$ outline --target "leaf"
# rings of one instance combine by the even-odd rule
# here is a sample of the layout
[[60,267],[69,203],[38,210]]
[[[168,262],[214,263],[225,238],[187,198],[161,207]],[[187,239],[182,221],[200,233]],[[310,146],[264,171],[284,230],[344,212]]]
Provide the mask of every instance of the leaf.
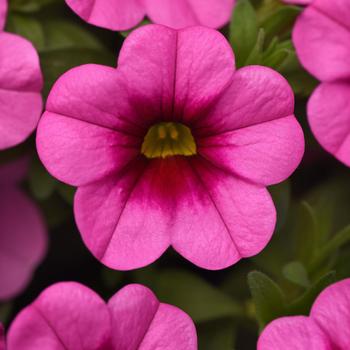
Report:
[[244,66],[251,65],[258,65],[262,63],[263,56],[263,52],[265,40],[265,33],[263,29],[260,29],[257,38],[256,42],[253,48],[244,64]]
[[57,3],[61,2],[61,0],[11,0],[10,3],[10,7],[11,11],[16,11],[26,13],[30,13],[39,11],[44,7],[56,2]]
[[310,286],[310,282],[308,276],[308,274],[303,264],[298,261],[293,261],[284,266],[282,270],[283,274],[289,281],[293,282],[293,283],[306,288]]
[[308,266],[310,262],[313,258],[316,253],[317,243],[317,223],[315,213],[312,207],[308,203],[304,201],[299,206],[297,209],[296,222],[295,234],[297,251],[297,260]]
[[266,41],[269,42],[275,37],[283,38],[289,35],[292,27],[296,18],[301,12],[301,8],[296,6],[284,6],[277,9],[270,15],[261,23],[261,27],[265,29]]
[[7,21],[6,30],[10,32],[15,33],[27,39],[32,42],[35,47],[39,50],[43,48],[45,43],[45,38],[43,29],[39,21],[35,18],[30,17],[19,14],[9,14]]
[[235,6],[235,7],[230,25],[229,38],[231,44],[234,50],[235,54],[237,67],[241,67],[247,59],[250,53],[254,47],[257,41],[258,33],[258,27],[256,15],[255,11],[249,0],[239,0]]
[[38,159],[32,163],[29,174],[29,186],[30,190],[34,197],[40,200],[43,200],[48,198],[52,195],[55,190],[57,183],[57,181],[50,175],[39,161]]
[[189,314],[195,322],[203,322],[223,318],[231,318],[242,313],[240,306],[237,304],[227,295],[210,285],[204,280],[192,273],[184,271],[170,269],[161,272],[153,289],[159,299],[170,304],[176,305]]
[[253,271],[248,274],[248,283],[251,294],[255,305],[257,320],[261,329],[268,323],[274,319],[284,315],[286,311],[284,294],[277,284],[266,275],[261,272]]
[[277,221],[276,230],[278,230],[283,226],[286,221],[290,204],[291,194],[290,181],[288,180],[276,185],[269,187],[269,191],[273,199],[277,212]]
[[235,339],[234,334],[234,322],[230,319],[221,319],[223,320],[218,320],[206,322],[201,324],[197,325],[198,339],[199,342],[198,347],[199,350],[211,350],[215,349],[222,350],[230,350],[234,349],[234,343]]
[[321,278],[315,283],[299,298],[290,305],[288,306],[287,311],[287,315],[308,315],[310,311],[312,305],[315,300],[321,291],[327,287],[335,282],[335,271],[332,271],[321,277]]

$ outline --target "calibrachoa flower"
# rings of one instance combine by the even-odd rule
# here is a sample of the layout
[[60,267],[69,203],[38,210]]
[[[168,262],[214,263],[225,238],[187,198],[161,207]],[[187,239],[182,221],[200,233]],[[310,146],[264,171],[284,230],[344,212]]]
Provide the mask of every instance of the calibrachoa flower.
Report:
[[95,292],[80,284],[73,282],[65,282],[56,284],[48,288],[30,305],[20,312],[11,325],[7,337],[7,350],[36,350],[40,349],[51,350],[57,349],[76,350],[152,350],[156,349],[179,350],[197,350],[197,339],[195,327],[189,316],[181,310],[171,305],[160,303],[152,291],[141,285],[128,285],[115,294],[106,304]]
[[1,323],[0,324],[0,350],[5,350],[5,340],[4,329]]
[[107,1],[91,0],[66,0],[66,2],[81,18],[94,25],[117,31],[130,29],[136,26],[146,16],[154,23],[162,24],[174,28],[182,28],[195,25],[202,25],[213,28],[219,28],[228,23],[231,17],[235,0],[139,0],[111,0]]
[[264,330],[260,336],[258,343],[258,350],[278,350],[282,349],[289,350],[348,350],[350,345],[350,279],[345,279],[326,288],[317,298],[312,307],[309,317],[301,316],[282,317],[271,322]]
[[36,127],[42,110],[42,100],[40,92],[42,87],[42,78],[38,56],[34,48],[30,42],[20,36],[2,31],[4,26],[6,14],[7,4],[7,0],[0,0],[0,60],[1,64],[0,69],[0,150],[5,149],[18,144],[26,139]]
[[46,230],[41,216],[39,211],[34,204],[21,190],[18,185],[27,173],[27,159],[22,159],[0,167],[0,272],[0,301],[14,297],[24,289],[31,279],[33,272],[41,261],[46,252],[47,244]]
[[325,149],[348,166],[350,166],[350,66],[349,58],[350,52],[350,2],[346,0],[336,0],[332,1],[320,0],[315,0],[303,12],[299,17],[293,31],[293,39],[300,61],[307,70],[322,82],[312,95],[308,104],[308,117],[311,128],[316,138]]
[[37,134],[37,146],[41,159],[51,173],[62,181],[79,187],[75,199],[74,207],[76,220],[85,243],[97,258],[110,267],[123,270],[137,268],[151,263],[161,256],[170,245],[183,256],[199,266],[210,269],[220,269],[232,265],[243,257],[255,255],[265,247],[273,232],[276,218],[274,205],[265,187],[286,179],[299,164],[304,150],[303,133],[293,114],[294,100],[292,91],[285,79],[274,71],[266,67],[252,66],[235,71],[234,55],[226,39],[217,31],[202,27],[193,27],[178,31],[158,25],[149,25],[134,31],[126,40],[120,53],[117,69],[98,65],[86,65],[73,69],[61,77],[51,91]]

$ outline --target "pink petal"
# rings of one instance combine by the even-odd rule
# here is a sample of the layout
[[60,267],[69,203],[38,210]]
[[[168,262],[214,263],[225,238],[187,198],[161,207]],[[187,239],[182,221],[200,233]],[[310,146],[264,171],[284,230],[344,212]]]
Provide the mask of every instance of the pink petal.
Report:
[[1,280],[0,289],[0,299],[7,299],[15,296],[23,290],[29,282],[34,270],[44,257],[47,249],[47,241],[46,230],[41,216],[35,205],[20,191],[14,187],[11,186],[1,187],[0,208],[0,221],[1,225],[0,230],[0,276]]
[[[201,114],[211,103],[217,99],[230,80],[234,71],[234,58],[232,50],[227,41],[219,32],[203,27],[193,27],[178,32],[162,26],[153,25],[143,27],[135,31],[126,39],[120,53],[118,63],[118,69],[129,81],[129,90],[134,94],[136,103],[144,104],[144,110],[150,109],[149,114],[164,119],[174,119],[178,120],[186,117],[186,122],[190,121],[193,117]],[[161,109],[153,110],[160,105]]]
[[138,24],[142,20],[145,15],[145,11],[141,0],[110,0],[106,1],[96,0],[66,0],[66,2],[71,9],[79,15],[82,19],[94,25],[113,30],[120,31],[130,29]]
[[326,1],[316,1],[313,5],[308,7],[298,18],[293,31],[293,40],[300,61],[309,72],[322,81],[329,81],[337,79],[350,78],[350,65],[348,61],[350,54],[350,28],[349,24],[350,16],[350,3],[347,1],[337,0],[330,3],[331,6],[325,6]]
[[0,350],[6,350],[5,347],[6,347],[5,342],[5,332],[2,324],[0,322]]
[[350,327],[349,329],[350,321],[350,279],[345,279],[326,288],[317,298],[313,305],[310,316],[322,329],[328,336],[335,348],[340,349],[348,349],[350,345]]
[[[60,180],[73,185],[82,185],[97,180],[123,168],[140,150],[142,141],[143,129],[133,125],[131,121],[125,118],[133,117],[136,113],[126,96],[127,90],[123,89],[123,82],[115,69],[96,65],[86,65],[71,70],[60,78],[51,91],[47,105],[47,110],[39,124],[37,135],[37,147],[40,158],[50,172]],[[131,129],[131,134],[127,131]]]
[[294,116],[290,116],[278,119],[210,137],[204,138],[198,141],[199,153],[206,158],[219,167],[224,167],[232,173],[262,185],[269,185],[280,182],[289,177],[299,164],[304,152],[304,142],[303,131]]
[[42,101],[40,93],[42,85],[42,78],[40,70],[38,55],[30,42],[16,35],[7,33],[0,33],[0,116],[1,120],[0,129],[0,149],[4,149],[18,144],[26,139],[32,132],[35,128],[39,119],[42,108]]
[[112,322],[114,349],[125,350],[134,350],[138,349],[143,350],[163,349],[172,350],[193,350],[197,349],[197,342],[196,331],[193,323],[189,316],[179,309],[173,306],[160,303],[152,292],[146,287],[139,285],[128,285],[112,297],[108,304],[112,317]]
[[327,337],[311,318],[303,316],[294,316],[292,317],[282,317],[271,322],[263,331],[260,336],[258,341],[257,350],[331,350],[333,349],[329,342]]
[[204,115],[198,120],[194,133],[199,136],[214,135],[263,123],[294,115],[294,95],[292,90],[287,81],[278,73],[270,68],[259,66],[248,66],[238,70],[234,75],[230,85],[222,95],[218,102]]
[[98,259],[111,268],[125,270],[142,267],[151,263],[160,257],[169,245],[170,241],[168,232],[170,223],[171,212],[165,200],[165,186],[164,181],[166,174],[162,175],[161,161],[155,161],[147,165],[146,161],[140,157],[137,161],[122,173],[102,182],[78,188],[75,200],[75,215],[78,226],[86,245]]
[[0,0],[0,31],[4,29],[5,24],[7,15],[7,6],[8,8],[7,0]]
[[133,105],[138,106],[138,115],[134,116],[135,122],[138,119],[147,121],[146,128],[159,120],[172,117],[176,68],[177,42],[177,32],[167,27],[155,25],[148,25],[134,31],[126,39],[120,51],[118,61],[118,72],[124,77],[125,83],[124,89],[128,91],[128,97]]
[[176,70],[176,76],[174,98],[174,108],[176,117],[188,124],[193,118],[199,118],[209,106],[218,99],[231,80],[235,70],[235,61],[232,49],[224,36],[220,32],[202,27],[192,27],[178,32],[177,47]]
[[60,180],[68,183],[72,185],[81,185],[92,182],[121,170],[134,158],[138,155],[141,147],[139,139],[110,129],[54,113],[46,112],[40,122],[40,126],[37,136],[37,149],[43,162],[51,173]]
[[350,84],[343,82],[337,83],[323,83],[315,90],[308,103],[308,117],[311,128],[316,138],[325,149],[348,166],[350,166]]
[[30,305],[17,315],[11,326],[8,333],[8,350],[32,350],[45,349],[49,350],[53,349],[62,350],[98,350],[107,349],[110,339],[110,316],[107,308],[103,300],[95,293],[86,287],[77,283],[69,282],[58,283],[48,288]]
[[229,22],[231,17],[235,0],[206,0],[204,3],[203,0],[178,0],[175,2],[172,0],[144,0],[147,14],[153,22],[175,28],[182,28],[195,25],[201,25],[213,28],[220,28]]
[[187,259],[201,267],[214,270],[227,267],[235,263],[242,257],[248,257],[259,253],[266,245],[270,239],[275,226],[276,216],[274,205],[266,189],[251,184],[229,175],[205,162],[199,160],[186,164],[186,160],[183,160],[178,169],[179,175],[183,182],[183,188],[182,195],[177,197],[174,206],[174,217],[171,228],[172,238],[172,244],[177,251]]

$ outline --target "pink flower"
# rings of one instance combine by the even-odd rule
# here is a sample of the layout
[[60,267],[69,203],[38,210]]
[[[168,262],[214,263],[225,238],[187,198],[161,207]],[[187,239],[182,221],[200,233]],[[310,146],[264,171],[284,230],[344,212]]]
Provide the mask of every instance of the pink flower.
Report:
[[350,278],[345,280],[335,283],[327,288],[319,295],[314,303],[309,317],[303,316],[282,317],[271,322],[264,330],[260,336],[258,343],[258,350],[278,350],[282,349],[287,350],[348,350],[350,345]]
[[5,350],[5,338],[3,325],[0,322],[0,350]]
[[25,39],[13,34],[2,32],[5,21],[7,5],[7,1],[0,0],[0,60],[1,64],[0,69],[0,150],[8,148],[18,144],[25,140],[32,132],[36,128],[42,109],[42,99],[40,93],[42,86],[42,77],[40,68],[38,55],[30,42]]
[[44,257],[47,247],[47,239],[45,227],[40,213],[34,204],[19,188],[18,183],[23,179],[27,172],[27,159],[22,160],[7,164],[0,167],[0,248],[0,301],[12,298],[21,292],[27,285],[30,282],[33,272]]
[[235,0],[135,0],[111,0],[107,1],[89,0],[66,0],[66,2],[71,8],[75,12],[84,20],[94,25],[109,29],[118,31],[131,29],[141,22],[142,19],[146,16],[155,23],[161,24],[178,29],[190,26],[198,25],[202,25],[213,28],[220,28],[229,22],[232,15]]
[[178,31],[158,25],[149,25],[134,31],[126,40],[120,53],[117,69],[96,65],[85,65],[69,71],[60,78],[51,91],[44,114],[39,124],[37,136],[37,148],[42,161],[50,172],[62,181],[78,187],[74,205],[76,220],[85,243],[95,256],[106,265],[116,269],[124,270],[142,267],[158,259],[170,245],[183,256],[199,266],[209,269],[222,269],[261,251],[271,238],[275,225],[275,208],[266,187],[286,179],[299,164],[304,150],[303,133],[293,114],[294,100],[292,91],[285,79],[274,71],[266,67],[252,66],[235,71],[234,56],[226,39],[217,31],[201,27],[193,27]]
[[350,2],[346,0],[336,0],[332,1],[316,0],[299,16],[293,32],[293,39],[300,61],[307,70],[322,82],[312,95],[308,104],[308,117],[311,128],[316,138],[323,147],[346,165],[350,167],[350,64],[349,60],[350,52]]
[[8,350],[36,350],[40,349],[51,350],[57,349],[78,350],[135,350],[139,349],[148,350],[160,349],[175,350],[197,350],[197,338],[194,324],[188,315],[176,307],[159,302],[151,290],[141,285],[128,285],[115,294],[106,304],[95,292],[80,284],[72,282],[66,282],[56,284],[48,288],[30,305],[20,312],[13,322],[8,332],[7,341]]

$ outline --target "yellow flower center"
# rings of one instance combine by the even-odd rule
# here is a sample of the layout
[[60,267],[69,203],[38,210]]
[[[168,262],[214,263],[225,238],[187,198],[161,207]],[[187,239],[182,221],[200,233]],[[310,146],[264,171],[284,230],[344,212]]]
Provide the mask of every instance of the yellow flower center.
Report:
[[163,122],[154,125],[149,129],[145,137],[142,145],[141,152],[143,154],[148,158],[163,158],[180,155],[185,156],[194,156],[197,152],[197,148],[190,129],[183,124],[171,122]]

